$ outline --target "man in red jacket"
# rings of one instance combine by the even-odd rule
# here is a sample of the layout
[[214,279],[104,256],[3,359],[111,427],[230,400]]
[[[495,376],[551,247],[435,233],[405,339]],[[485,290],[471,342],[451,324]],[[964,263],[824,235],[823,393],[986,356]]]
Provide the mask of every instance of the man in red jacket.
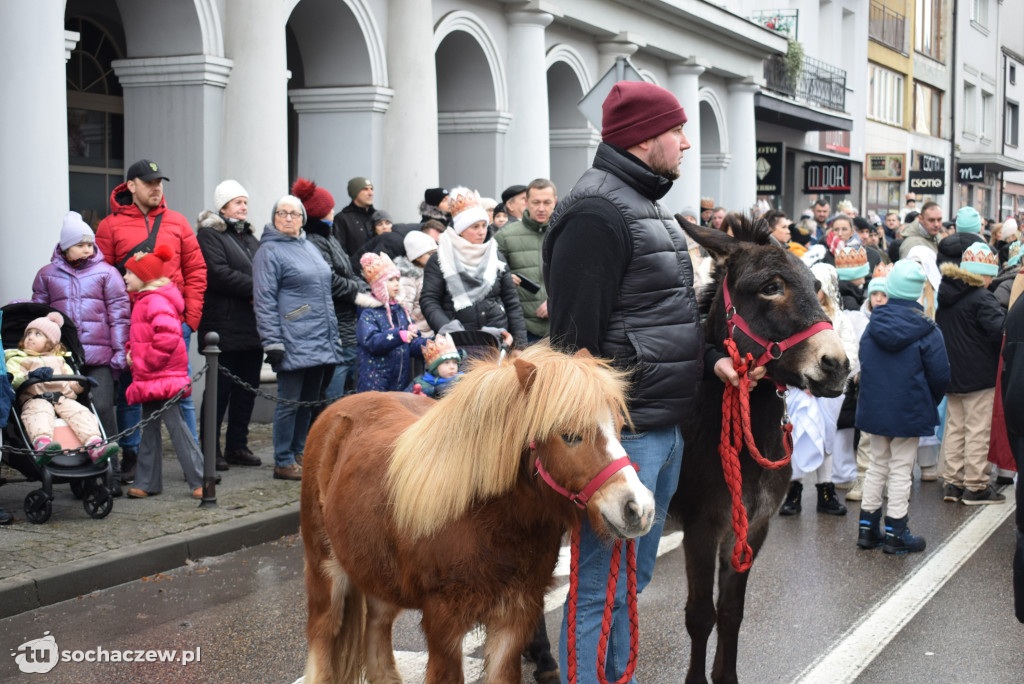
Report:
[[[101,250],[105,260],[124,273],[124,262],[137,252],[153,252],[157,244],[167,244],[174,255],[165,265],[165,276],[171,279],[181,292],[185,302],[183,335],[187,349],[193,331],[197,329],[200,322],[206,286],[206,265],[194,231],[184,216],[167,208],[163,190],[163,181],[168,180],[156,163],[149,160],[140,160],[133,164],[126,173],[126,182],[119,185],[111,192],[110,203],[111,213],[99,225],[96,231],[96,246]],[[138,423],[141,418],[141,407],[126,405],[123,392],[131,382],[130,374],[126,373],[120,378],[117,414],[119,429],[123,430]],[[140,434],[136,432],[121,441],[125,464],[122,480],[131,482]],[[181,401],[188,427],[196,434],[194,405],[190,396]]]

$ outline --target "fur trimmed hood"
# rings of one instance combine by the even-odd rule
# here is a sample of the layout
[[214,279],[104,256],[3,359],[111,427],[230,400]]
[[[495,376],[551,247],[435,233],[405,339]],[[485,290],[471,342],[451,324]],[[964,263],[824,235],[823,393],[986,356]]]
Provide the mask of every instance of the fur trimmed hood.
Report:
[[[209,228],[222,233],[226,231],[227,227],[227,223],[223,217],[217,211],[205,210],[198,215],[198,228]],[[253,230],[251,224],[247,221],[240,221],[243,227],[242,231],[252,234]]]
[[951,279],[961,281],[966,285],[970,287],[984,287],[985,284],[982,276],[960,268],[958,264],[952,263],[945,263],[940,266],[940,271],[943,276]]
[[419,212],[424,219],[435,219],[447,225],[449,217],[437,206],[428,204],[425,201],[420,203]]

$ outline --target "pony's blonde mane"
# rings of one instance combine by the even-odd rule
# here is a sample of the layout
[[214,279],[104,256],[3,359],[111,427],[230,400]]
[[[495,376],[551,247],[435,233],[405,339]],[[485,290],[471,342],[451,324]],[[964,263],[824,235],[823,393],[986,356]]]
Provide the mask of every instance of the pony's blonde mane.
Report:
[[536,344],[524,351],[520,358],[536,367],[529,395],[524,391],[512,360],[476,362],[445,397],[396,438],[388,469],[388,482],[394,518],[399,531],[415,536],[427,536],[465,512],[473,503],[508,492],[515,484],[522,455],[532,440],[543,441],[553,435],[570,434],[593,438],[604,421],[614,414],[627,415],[624,375],[603,361],[591,357],[567,355]]

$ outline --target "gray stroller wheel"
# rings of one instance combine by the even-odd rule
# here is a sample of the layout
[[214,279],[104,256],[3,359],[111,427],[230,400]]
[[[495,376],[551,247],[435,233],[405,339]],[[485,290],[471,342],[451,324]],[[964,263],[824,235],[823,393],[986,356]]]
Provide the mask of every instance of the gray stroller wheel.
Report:
[[101,519],[107,516],[111,512],[113,504],[113,497],[106,487],[96,482],[89,482],[82,499],[84,508],[88,515],[95,519]]
[[43,524],[49,519],[52,513],[52,502],[43,489],[35,489],[26,496],[24,506],[27,519],[34,524]]

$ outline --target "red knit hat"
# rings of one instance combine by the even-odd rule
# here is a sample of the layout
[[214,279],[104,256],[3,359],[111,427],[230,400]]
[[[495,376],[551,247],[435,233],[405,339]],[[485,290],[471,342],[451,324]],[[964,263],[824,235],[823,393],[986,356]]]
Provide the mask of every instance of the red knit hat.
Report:
[[334,209],[335,205],[334,199],[330,192],[321,187],[317,186],[315,182],[299,177],[294,183],[290,192],[303,203],[309,220],[323,219]]
[[687,121],[684,110],[674,95],[662,87],[645,82],[621,81],[615,84],[603,103],[602,138],[604,142],[626,149],[643,141],[657,136]]
[[159,244],[152,253],[138,252],[125,262],[125,268],[135,274],[144,284],[164,277],[164,264],[173,257],[173,250],[168,244]]

